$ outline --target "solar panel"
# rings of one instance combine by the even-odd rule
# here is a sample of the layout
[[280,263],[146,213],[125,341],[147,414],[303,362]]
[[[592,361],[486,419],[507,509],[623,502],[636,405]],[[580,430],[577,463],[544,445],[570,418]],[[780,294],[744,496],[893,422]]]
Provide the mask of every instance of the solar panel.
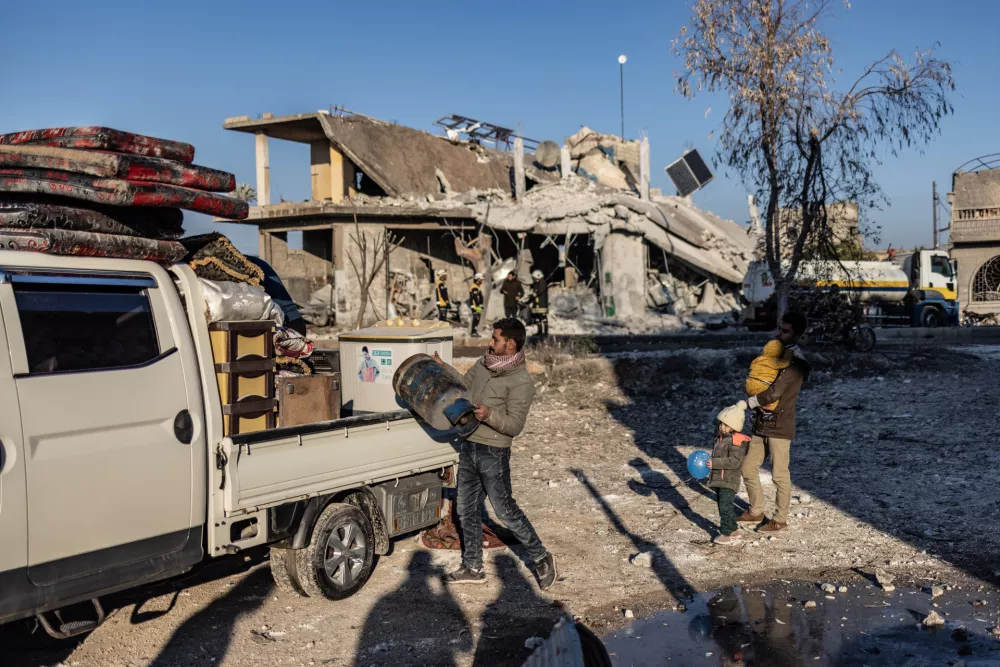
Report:
[[666,172],[675,186],[680,196],[687,196],[701,188],[713,179],[714,175],[696,150],[692,150],[665,168]]

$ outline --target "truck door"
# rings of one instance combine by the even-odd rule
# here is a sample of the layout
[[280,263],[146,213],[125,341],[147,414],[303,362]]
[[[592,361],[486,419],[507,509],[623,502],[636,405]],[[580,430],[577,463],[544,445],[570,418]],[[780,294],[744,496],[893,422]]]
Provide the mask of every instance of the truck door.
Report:
[[[195,437],[200,406],[200,390],[191,391],[198,377],[191,378],[190,341],[179,351],[183,331],[171,325],[171,313],[181,309],[167,272],[147,262],[96,262],[82,266],[130,266],[144,271],[60,270],[4,266],[0,298],[26,449],[28,575],[35,586],[44,587],[81,577],[131,581],[196,562],[202,550],[195,481],[204,456]],[[70,263],[61,258],[49,258],[55,266]]]
[[11,370],[9,353],[0,315],[0,546],[0,617],[12,612],[17,603],[12,599],[16,591],[24,588],[28,549],[27,512],[25,489],[25,468],[17,397]]
[[943,253],[921,252],[921,264],[923,277],[920,288],[939,291],[947,299],[953,300],[957,298],[954,270],[948,256]]

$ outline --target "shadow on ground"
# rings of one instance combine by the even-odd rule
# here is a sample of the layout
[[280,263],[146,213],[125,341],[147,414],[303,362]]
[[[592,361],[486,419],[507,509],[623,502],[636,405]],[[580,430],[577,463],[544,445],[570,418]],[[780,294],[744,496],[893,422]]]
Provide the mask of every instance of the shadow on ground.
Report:
[[[981,556],[993,548],[992,538],[977,528],[975,518],[992,512],[984,495],[996,485],[983,471],[1000,463],[992,444],[1000,434],[996,419],[979,420],[975,414],[993,414],[1000,385],[996,362],[986,362],[948,349],[928,348],[863,355],[836,351],[806,352],[814,367],[813,377],[802,389],[799,402],[798,438],[792,445],[791,474],[794,485],[874,528],[929,552],[981,579],[996,580],[997,563]],[[710,536],[715,534],[718,518],[713,506],[704,516],[693,510],[669,479],[653,470],[661,460],[693,491],[714,501],[715,492],[692,480],[677,446],[711,447],[714,415],[744,396],[741,389],[755,349],[728,351],[611,357],[617,385],[628,399],[627,404],[607,403],[608,411],[619,423],[633,431],[636,448],[648,458],[637,457],[630,462],[643,480],[630,482],[631,490],[642,495],[654,494]],[[839,380],[853,380],[854,389],[841,391],[830,387]],[[891,392],[906,388],[906,397],[894,397]],[[870,392],[858,387],[858,382],[871,382]],[[977,482],[984,484],[983,493],[974,492]],[[924,490],[915,494],[915,482]]]
[[[219,630],[224,626],[231,628],[240,614],[255,607],[246,605],[247,596],[259,597],[262,603],[273,584],[268,569],[262,568],[241,581],[231,591],[185,622],[173,635],[169,643],[151,664],[157,667],[218,662],[228,649],[231,632]],[[108,619],[134,605],[129,621],[136,626],[172,613],[182,590],[205,583],[242,574],[265,561],[267,552],[263,549],[247,550],[243,558],[225,558],[202,567],[190,574],[100,598]],[[33,667],[63,663],[82,644],[87,641],[88,634],[66,640],[51,639],[32,618],[0,626],[0,664],[4,667]],[[165,609],[155,610],[147,608],[148,602],[165,595],[171,596]],[[206,650],[195,651],[191,642],[201,642]]]

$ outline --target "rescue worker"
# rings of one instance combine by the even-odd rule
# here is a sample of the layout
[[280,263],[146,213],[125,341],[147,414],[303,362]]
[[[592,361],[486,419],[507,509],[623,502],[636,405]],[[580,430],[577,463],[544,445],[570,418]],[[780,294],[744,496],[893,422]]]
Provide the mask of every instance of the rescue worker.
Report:
[[482,273],[476,273],[469,289],[469,302],[472,315],[472,319],[470,337],[480,337],[478,330],[483,311],[484,299],[482,288],[484,277]]
[[450,301],[446,282],[447,274],[444,270],[439,270],[437,274],[436,291],[436,295],[438,311],[440,321],[447,321],[450,308]]
[[532,288],[534,296],[531,311],[532,317],[532,321],[536,326],[536,335],[548,335],[548,323],[547,319],[548,309],[548,288],[542,271],[536,269],[532,274],[533,282]]
[[500,291],[504,298],[505,319],[517,319],[519,305],[519,301],[524,294],[524,289],[522,283],[518,280],[514,271],[508,273]]

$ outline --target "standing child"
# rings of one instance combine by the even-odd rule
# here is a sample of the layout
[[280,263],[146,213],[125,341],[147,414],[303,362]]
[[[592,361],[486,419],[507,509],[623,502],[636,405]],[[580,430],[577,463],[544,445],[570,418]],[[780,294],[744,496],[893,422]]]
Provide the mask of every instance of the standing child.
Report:
[[742,539],[735,517],[735,500],[742,479],[741,466],[748,449],[750,437],[741,433],[744,426],[747,403],[740,400],[736,405],[724,409],[716,418],[719,423],[711,459],[706,464],[711,470],[708,486],[717,490],[717,498],[720,516],[720,534],[712,540],[718,544],[727,545],[732,544]]

